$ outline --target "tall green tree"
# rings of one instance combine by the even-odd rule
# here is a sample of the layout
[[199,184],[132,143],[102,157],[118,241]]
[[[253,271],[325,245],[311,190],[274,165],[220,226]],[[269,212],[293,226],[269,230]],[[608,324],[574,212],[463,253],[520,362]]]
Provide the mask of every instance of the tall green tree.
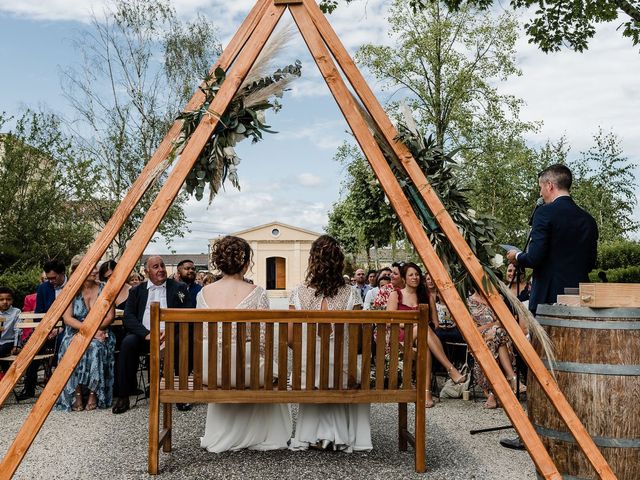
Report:
[[358,147],[346,143],[339,147],[334,159],[338,161],[345,167],[346,175],[341,184],[343,197],[341,201],[336,203],[329,215],[329,220],[327,232],[336,237],[340,241],[347,252],[352,253],[365,252],[368,264],[372,264],[369,251],[372,247],[376,252],[378,247],[389,245],[396,227],[395,214],[386,201],[384,192],[380,187],[368,162],[362,155]]
[[[521,74],[515,62],[515,43],[517,39],[517,20],[509,12],[496,17],[489,13],[483,13],[472,7],[463,7],[455,13],[439,3],[427,4],[423,10],[414,13],[405,0],[395,0],[390,9],[388,19],[395,44],[391,46],[365,45],[358,50],[356,57],[359,64],[371,71],[385,89],[403,93],[420,128],[426,131],[433,131],[438,145],[446,151],[459,146],[481,148],[484,142],[477,135],[477,125],[487,122],[499,123],[501,128],[526,130],[534,127],[517,120],[522,100],[510,95],[500,94],[496,85],[511,76]],[[392,112],[396,105],[392,102],[389,107]]]
[[[116,0],[112,7],[107,9],[104,18],[93,17],[89,28],[75,41],[82,64],[77,68],[71,68],[64,72],[63,89],[78,117],[72,125],[84,154],[93,159],[100,173],[100,180],[95,186],[99,200],[93,204],[93,216],[98,225],[105,225],[124,196],[158,146],[193,90],[206,74],[220,50],[214,29],[209,21],[199,17],[189,23],[180,22],[168,0]],[[111,254],[117,258],[137,229],[157,190],[157,185],[147,193],[113,242]],[[186,197],[183,193],[174,203],[157,231],[169,240],[188,232],[186,219],[182,207]]]
[[636,191],[638,185],[633,172],[633,166],[624,155],[619,137],[611,132],[605,132],[601,128],[593,135],[593,144],[587,151],[581,152],[580,156],[569,164],[575,177],[572,195],[578,204],[593,215],[598,225],[601,242],[621,240],[629,237],[631,233],[638,231],[640,225],[633,217],[634,211],[637,206]]
[[[17,118],[14,128],[0,136],[0,272],[14,272],[32,267],[39,267],[47,258],[57,258],[67,261],[86,247],[93,237],[96,227],[88,213],[96,180],[92,162],[75,149],[71,140],[64,134],[59,120],[55,115],[27,110]],[[0,113],[0,132],[7,127],[10,117]]]

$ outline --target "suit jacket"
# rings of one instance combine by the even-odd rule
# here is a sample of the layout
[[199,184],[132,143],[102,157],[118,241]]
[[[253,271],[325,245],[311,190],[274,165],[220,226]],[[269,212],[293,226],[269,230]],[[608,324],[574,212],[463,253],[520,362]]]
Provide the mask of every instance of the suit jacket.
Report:
[[36,292],[36,302],[35,313],[46,313],[55,300],[55,289],[52,283],[45,281],[38,286]]
[[[140,337],[144,338],[149,334],[149,330],[142,324],[148,296],[147,280],[130,289],[128,298],[125,307],[123,323],[127,331]],[[168,278],[166,282],[167,298],[167,308],[188,308],[191,304],[188,290],[186,285]]]
[[529,309],[535,314],[538,304],[548,304],[556,302],[558,294],[563,294],[566,287],[578,287],[579,282],[588,282],[588,274],[596,265],[598,231],[596,222],[591,215],[576,205],[570,196],[563,196],[550,203],[539,207],[534,214],[530,242],[526,252],[519,254],[517,260],[519,265],[533,269],[533,278],[532,289],[529,301]]

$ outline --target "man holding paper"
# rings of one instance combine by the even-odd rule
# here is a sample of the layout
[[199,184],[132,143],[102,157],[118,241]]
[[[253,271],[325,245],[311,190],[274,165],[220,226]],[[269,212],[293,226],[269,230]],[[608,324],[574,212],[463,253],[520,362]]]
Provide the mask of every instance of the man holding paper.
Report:
[[551,304],[556,302],[558,294],[563,294],[566,287],[578,287],[579,283],[589,281],[588,273],[596,266],[598,230],[595,221],[591,215],[576,205],[569,193],[572,182],[572,173],[565,165],[555,164],[543,170],[538,176],[540,195],[544,202],[534,213],[530,240],[524,253],[512,248],[508,251],[507,258],[509,262],[521,267],[533,269],[533,280],[529,308],[535,315],[538,304]]

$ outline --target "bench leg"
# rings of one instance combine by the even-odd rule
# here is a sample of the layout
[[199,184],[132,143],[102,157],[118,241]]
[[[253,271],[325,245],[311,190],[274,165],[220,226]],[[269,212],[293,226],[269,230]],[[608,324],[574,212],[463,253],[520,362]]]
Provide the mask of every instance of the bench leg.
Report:
[[399,423],[398,427],[399,439],[399,451],[407,451],[408,446],[407,441],[406,435],[405,433],[407,429],[407,403],[398,403],[398,417]]
[[426,428],[425,430],[426,412],[424,397],[424,393],[423,392],[421,400],[416,403],[415,422],[415,468],[417,473],[423,473],[426,471],[425,452]]
[[171,438],[172,434],[172,408],[173,404],[167,403],[164,404],[163,421],[163,428],[167,430],[167,433],[164,438],[163,443],[163,452],[170,452],[172,448]]
[[160,421],[159,414],[159,402],[157,396],[154,395],[150,402],[149,409],[149,441],[148,464],[148,473],[155,476],[158,472],[159,458],[159,425]]

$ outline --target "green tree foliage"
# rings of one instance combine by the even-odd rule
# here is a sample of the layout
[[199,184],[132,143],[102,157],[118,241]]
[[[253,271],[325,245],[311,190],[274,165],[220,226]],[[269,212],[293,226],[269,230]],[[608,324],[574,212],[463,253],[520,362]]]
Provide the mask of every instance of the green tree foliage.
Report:
[[[510,4],[515,9],[527,9],[534,15],[523,25],[531,43],[535,44],[545,53],[558,51],[565,45],[574,50],[581,52],[588,48],[588,43],[595,34],[597,24],[621,20],[622,35],[631,39],[633,45],[640,45],[640,0],[511,0]],[[494,0],[446,0],[442,2],[435,0],[409,0],[408,3],[414,11],[424,10],[437,3],[441,3],[454,11],[472,6],[484,10],[493,6]],[[326,13],[331,13],[338,5],[338,0],[321,0],[320,7]],[[348,3],[354,0],[344,0]]]
[[575,177],[572,195],[577,203],[593,215],[598,225],[600,236],[600,241],[613,241],[623,239],[633,232],[638,231],[639,225],[633,218],[634,209],[637,205],[636,192],[637,183],[633,171],[633,167],[623,155],[620,139],[613,133],[606,133],[601,128],[593,137],[593,145],[585,152],[581,152],[580,156],[574,161],[568,163]]
[[[70,139],[63,134],[59,120],[56,116],[40,112],[26,111],[17,119],[14,129],[0,137],[0,272],[20,270],[29,267],[39,267],[47,258],[58,258],[66,261],[86,247],[93,237],[96,228],[88,214],[96,179],[92,163],[75,150]],[[0,131],[4,128],[10,119],[4,115],[0,115]]]
[[397,40],[394,46],[365,45],[358,50],[356,57],[359,64],[369,69],[387,90],[401,90],[408,95],[407,100],[420,127],[425,130],[434,132],[436,142],[441,148],[450,149],[461,145],[468,146],[473,143],[477,147],[483,145],[482,139],[478,138],[476,125],[490,120],[504,128],[507,122],[519,125],[517,117],[522,101],[512,96],[499,94],[495,84],[513,75],[521,75],[515,61],[515,43],[517,39],[517,21],[513,15],[506,13],[496,17],[488,13],[481,13],[475,8],[465,6],[455,13],[438,3],[427,4],[423,10],[414,13],[405,0],[395,0],[390,10],[388,19],[393,37]]
[[357,147],[353,145],[342,144],[334,158],[345,167],[346,175],[342,182],[343,199],[335,204],[329,215],[327,232],[341,242],[346,252],[354,254],[364,251],[370,264],[369,253],[370,249],[388,245],[393,235],[395,222],[393,211],[385,200],[385,195],[380,187],[370,166]]
[[640,266],[640,242],[623,240],[609,242],[604,242],[599,245],[598,254],[597,268],[605,270],[635,266]]
[[[73,125],[83,152],[94,160],[100,174],[100,181],[95,187],[99,200],[93,204],[92,213],[94,219],[101,227],[110,219],[115,209],[154,152],[200,79],[204,78],[220,49],[211,23],[200,16],[188,25],[181,22],[167,0],[116,0],[103,19],[93,18],[89,28],[77,39],[76,45],[82,62],[80,67],[68,69],[64,74],[64,91],[79,117]],[[159,187],[155,185],[148,193],[113,242],[111,254],[117,258],[139,226]],[[183,193],[174,203],[158,230],[167,240],[188,232],[182,206],[186,197]]]

